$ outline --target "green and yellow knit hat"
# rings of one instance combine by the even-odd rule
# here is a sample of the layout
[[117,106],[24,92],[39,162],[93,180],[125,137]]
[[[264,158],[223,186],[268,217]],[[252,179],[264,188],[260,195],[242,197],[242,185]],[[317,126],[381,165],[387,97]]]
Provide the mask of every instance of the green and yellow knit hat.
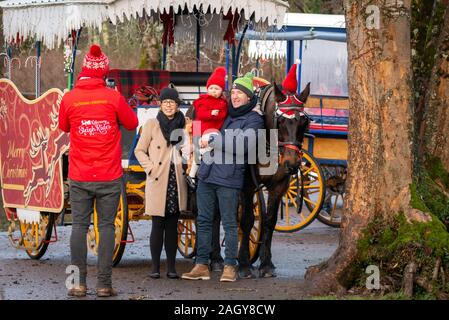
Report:
[[242,77],[235,80],[232,87],[234,89],[238,89],[242,91],[246,94],[247,94],[251,99],[254,93],[253,83],[253,79],[254,75],[250,72],[248,72]]

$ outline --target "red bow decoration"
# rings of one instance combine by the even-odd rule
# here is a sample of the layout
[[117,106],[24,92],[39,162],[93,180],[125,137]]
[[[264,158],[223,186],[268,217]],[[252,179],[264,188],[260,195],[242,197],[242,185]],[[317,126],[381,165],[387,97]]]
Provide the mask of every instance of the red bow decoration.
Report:
[[238,24],[240,17],[239,13],[236,10],[235,14],[233,14],[230,9],[227,14],[223,16],[223,20],[229,20],[229,23],[225,34],[223,38],[224,40],[228,42],[228,44],[234,44],[235,40],[235,32],[237,29]]
[[160,14],[160,18],[163,24],[163,27],[164,31],[162,37],[162,43],[165,48],[168,42],[168,46],[171,46],[174,42],[174,18],[173,9],[174,8],[170,7],[169,13],[165,13],[164,9],[164,13]]

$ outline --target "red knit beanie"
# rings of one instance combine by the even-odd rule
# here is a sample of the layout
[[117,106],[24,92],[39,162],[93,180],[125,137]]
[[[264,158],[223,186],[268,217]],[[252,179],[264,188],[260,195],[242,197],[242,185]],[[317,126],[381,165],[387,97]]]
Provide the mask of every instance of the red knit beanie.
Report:
[[296,70],[297,72],[297,64],[293,64],[288,73],[282,84],[284,90],[288,92],[293,93],[297,92],[298,86]]
[[225,90],[226,82],[225,84],[226,70],[224,67],[218,67],[218,69],[217,67],[209,78],[207,82],[206,87],[207,88],[211,85],[216,85],[222,88],[223,92]]
[[109,69],[109,60],[107,56],[103,53],[99,45],[93,44],[90,48],[89,52],[85,55],[83,63],[81,72],[79,76],[88,77],[99,78],[103,78],[108,73]]

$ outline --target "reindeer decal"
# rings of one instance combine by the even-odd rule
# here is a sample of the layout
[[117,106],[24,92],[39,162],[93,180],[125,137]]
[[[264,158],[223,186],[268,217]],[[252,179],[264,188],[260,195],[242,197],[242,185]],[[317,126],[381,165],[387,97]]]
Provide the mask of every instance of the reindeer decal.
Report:
[[32,167],[33,174],[23,194],[26,200],[25,205],[29,203],[32,193],[40,186],[45,185],[45,198],[47,198],[51,189],[53,183],[54,171],[57,162],[60,158],[69,148],[69,136],[61,131],[60,135],[53,140],[54,147],[54,151],[52,155],[47,155],[48,145],[50,135],[50,131],[56,131],[58,127],[58,111],[56,105],[59,105],[60,99],[52,107],[50,114],[51,123],[50,128],[39,128],[36,132],[32,134],[31,142],[30,157],[34,159],[40,154],[41,158],[40,164]]
[[49,181],[50,177],[48,174],[48,159],[46,153],[48,146],[48,142],[50,134],[50,130],[47,128],[43,129],[39,128],[36,133],[32,133],[31,144],[31,148],[29,153],[31,158],[36,158],[40,153],[41,157],[40,165],[32,167],[33,174],[24,192],[24,196],[26,199],[25,205],[28,204],[31,197],[32,192],[40,186],[45,185],[47,186],[45,194],[47,198],[50,188]]

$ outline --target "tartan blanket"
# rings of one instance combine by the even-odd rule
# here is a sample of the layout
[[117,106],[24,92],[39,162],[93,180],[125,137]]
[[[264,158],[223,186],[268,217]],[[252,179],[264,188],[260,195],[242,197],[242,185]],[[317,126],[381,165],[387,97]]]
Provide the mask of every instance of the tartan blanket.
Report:
[[115,69],[111,69],[106,77],[114,79],[117,87],[118,91],[122,93],[126,100],[130,99],[138,88],[142,86],[150,86],[157,90],[159,95],[161,89],[167,87],[170,81],[170,72],[163,70],[133,70]]

